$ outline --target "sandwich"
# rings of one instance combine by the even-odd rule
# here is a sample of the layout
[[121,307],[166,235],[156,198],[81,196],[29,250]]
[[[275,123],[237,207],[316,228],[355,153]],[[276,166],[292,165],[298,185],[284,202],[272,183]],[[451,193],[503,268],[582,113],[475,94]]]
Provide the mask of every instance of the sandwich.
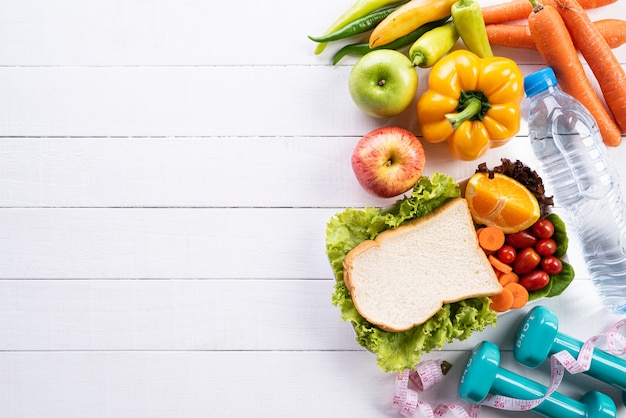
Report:
[[335,287],[332,303],[340,309],[342,318],[352,324],[359,344],[376,355],[378,365],[383,371],[396,372],[415,367],[423,353],[439,348],[452,341],[466,339],[473,333],[496,324],[497,314],[489,308],[490,302],[489,295],[500,293],[501,287],[484,254],[479,253],[475,231],[458,183],[452,177],[439,173],[420,178],[410,194],[400,199],[390,208],[367,207],[362,209],[349,208],[333,216],[328,223],[326,233],[326,250],[335,278]]
[[[481,227],[472,217],[467,201],[462,196],[461,186],[452,177],[436,172],[430,177],[422,175],[411,192],[387,208],[366,207],[361,209],[349,208],[334,215],[328,223],[326,231],[326,250],[335,279],[332,303],[340,309],[342,319],[352,324],[359,344],[376,355],[377,364],[385,372],[398,372],[414,368],[419,362],[422,354],[454,341],[467,339],[471,334],[497,324],[497,313],[490,308],[491,296],[500,294],[502,287],[486,254],[479,246],[476,229]],[[522,183],[538,200],[542,217],[549,217],[555,228],[553,237],[557,244],[558,257],[563,257],[567,250],[568,240],[564,223],[550,208],[554,202],[546,194],[540,176],[521,162],[502,159],[502,164],[489,170],[483,162],[475,172],[501,173]],[[563,270],[557,274],[550,274],[550,284],[540,290],[529,292],[529,300],[558,296],[567,288],[574,278],[573,268],[563,259]]]
[[344,260],[344,280],[356,309],[367,321],[384,330],[395,332],[406,331],[425,322],[439,311],[445,303],[451,303],[466,299],[499,294],[502,289],[494,270],[479,244],[469,208],[465,199],[458,197],[450,200],[426,215],[405,223],[396,228],[383,231],[373,239],[361,242],[347,254]]

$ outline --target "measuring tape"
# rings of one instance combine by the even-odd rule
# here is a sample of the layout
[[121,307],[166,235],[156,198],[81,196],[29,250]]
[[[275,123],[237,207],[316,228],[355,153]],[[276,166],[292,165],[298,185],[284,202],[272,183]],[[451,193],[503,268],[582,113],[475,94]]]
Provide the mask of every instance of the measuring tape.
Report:
[[422,416],[427,418],[444,417],[449,411],[456,418],[478,418],[478,405],[474,405],[470,406],[470,413],[462,407],[453,403],[441,404],[434,409],[427,403],[420,400],[418,391],[409,388],[409,382],[413,383],[419,391],[424,391],[429,389],[444,379],[444,369],[450,365],[440,360],[428,360],[418,364],[415,370],[405,370],[397,375],[395,383],[395,394],[393,400],[393,405],[403,416],[412,417],[418,409]]
[[564,350],[555,354],[550,357],[551,372],[550,381],[546,394],[541,398],[529,400],[522,400],[499,395],[489,395],[479,404],[469,406],[467,410],[459,405],[451,403],[440,404],[434,409],[428,404],[420,400],[418,391],[409,388],[409,382],[413,383],[419,391],[426,391],[444,379],[445,375],[444,371],[447,363],[441,360],[430,360],[418,363],[414,370],[407,369],[397,375],[395,383],[395,392],[392,405],[404,416],[413,417],[416,411],[420,411],[422,417],[427,418],[443,417],[450,413],[456,418],[478,418],[481,405],[504,410],[521,411],[533,409],[554,392],[560,385],[566,369],[570,374],[582,373],[590,369],[593,351],[601,337],[606,339],[608,350],[612,355],[622,355],[626,353],[626,336],[619,333],[620,329],[626,325],[626,318],[614,324],[606,333],[589,338],[583,345],[576,359],[570,353]]

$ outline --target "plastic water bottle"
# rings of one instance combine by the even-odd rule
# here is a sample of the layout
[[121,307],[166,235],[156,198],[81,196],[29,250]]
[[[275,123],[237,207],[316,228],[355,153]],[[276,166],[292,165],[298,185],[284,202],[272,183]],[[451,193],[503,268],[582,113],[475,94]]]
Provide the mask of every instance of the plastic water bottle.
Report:
[[542,167],[546,182],[550,187],[556,202],[565,209],[568,222],[577,231],[585,261],[595,287],[605,306],[611,312],[626,313],[626,211],[617,174],[612,167],[596,123],[585,107],[573,97],[561,90],[552,69],[548,67],[525,77],[524,82],[525,93],[530,100],[528,122],[532,148]]

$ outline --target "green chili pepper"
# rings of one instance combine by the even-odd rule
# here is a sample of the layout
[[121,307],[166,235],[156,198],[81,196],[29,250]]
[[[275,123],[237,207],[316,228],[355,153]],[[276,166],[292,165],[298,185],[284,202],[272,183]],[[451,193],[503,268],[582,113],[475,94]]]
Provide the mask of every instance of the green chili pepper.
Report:
[[482,58],[492,57],[493,55],[490,43],[486,31],[485,23],[483,18],[480,4],[474,0],[459,0],[451,7],[451,13],[456,29],[467,49]]
[[443,25],[435,28],[427,32],[416,40],[409,50],[409,57],[415,66],[426,68],[433,66],[439,59],[449,52],[456,43],[459,37],[453,22],[451,21]]
[[308,36],[311,40],[319,43],[323,43],[343,39],[366,32],[372,29],[393,11],[409,0],[405,0],[400,4],[386,8],[380,9],[372,12],[363,17],[357,19],[338,30],[319,37]]
[[412,32],[393,41],[387,44],[372,48],[371,49],[368,42],[351,44],[345,46],[338,51],[333,58],[332,64],[335,65],[346,55],[351,55],[362,56],[376,49],[399,49],[413,43],[426,32],[444,24],[449,18],[449,16],[445,18],[437,21],[427,23]]
[[[362,17],[375,10],[398,3],[400,0],[356,0],[356,2],[347,10],[329,27],[325,33],[326,34],[333,32],[343,27],[357,19]],[[325,48],[327,44],[325,43],[319,43],[315,50],[315,54],[320,54]]]

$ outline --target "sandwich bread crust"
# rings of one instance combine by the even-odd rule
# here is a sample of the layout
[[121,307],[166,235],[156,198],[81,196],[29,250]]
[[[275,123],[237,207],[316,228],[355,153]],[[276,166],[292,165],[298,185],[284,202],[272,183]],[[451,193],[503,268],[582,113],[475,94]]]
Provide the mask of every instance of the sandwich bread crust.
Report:
[[502,289],[493,269],[479,244],[469,209],[465,198],[454,198],[429,214],[390,230],[383,231],[375,239],[362,242],[349,252],[344,259],[344,280],[357,310],[369,322],[385,330],[395,332],[405,331],[423,323],[431,317],[445,304],[476,297],[490,296],[500,293]]

